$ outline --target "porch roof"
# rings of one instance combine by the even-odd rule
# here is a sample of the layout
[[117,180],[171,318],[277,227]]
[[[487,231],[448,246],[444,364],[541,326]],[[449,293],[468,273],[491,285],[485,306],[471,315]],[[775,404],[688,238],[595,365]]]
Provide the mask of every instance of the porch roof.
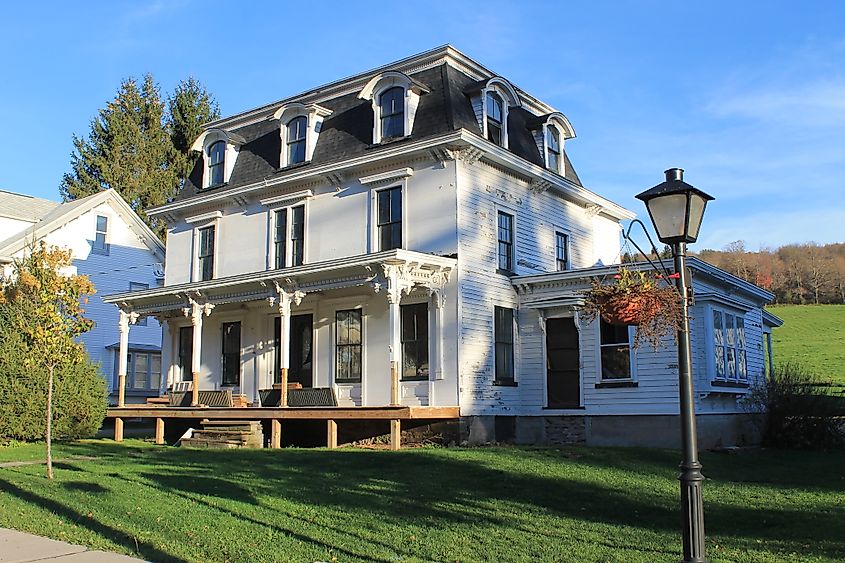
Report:
[[457,259],[398,249],[349,257],[281,269],[255,272],[204,281],[172,285],[131,292],[123,292],[104,296],[103,301],[117,306],[123,310],[144,314],[180,309],[184,307],[191,301],[201,300],[206,303],[219,304],[252,301],[277,297],[280,291],[306,293],[366,285],[372,285],[374,290],[389,289],[390,278],[386,273],[388,267],[400,267],[403,283],[409,288],[416,284],[431,287],[443,285],[457,264]]

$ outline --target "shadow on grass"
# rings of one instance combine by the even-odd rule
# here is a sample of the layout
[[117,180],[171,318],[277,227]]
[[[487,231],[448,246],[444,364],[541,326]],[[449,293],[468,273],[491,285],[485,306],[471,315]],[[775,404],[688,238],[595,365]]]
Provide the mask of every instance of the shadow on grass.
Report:
[[84,492],[89,493],[95,493],[100,494],[109,492],[108,489],[97,483],[81,481],[73,481],[61,483],[62,487],[70,491]]

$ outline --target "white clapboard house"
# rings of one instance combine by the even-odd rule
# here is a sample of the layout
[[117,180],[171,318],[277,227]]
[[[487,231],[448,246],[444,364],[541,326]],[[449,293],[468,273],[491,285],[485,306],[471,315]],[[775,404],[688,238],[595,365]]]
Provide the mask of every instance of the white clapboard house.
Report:
[[[164,286],[107,298],[122,309],[124,327],[137,316],[157,315],[164,320],[163,360],[167,383],[194,379],[201,389],[229,388],[254,402],[287,371],[289,382],[335,390],[340,406],[386,406],[392,399],[392,370],[398,374],[398,401],[403,405],[459,407],[463,431],[469,441],[510,440],[533,442],[671,443],[677,404],[675,348],[631,351],[632,328],[600,326],[579,321],[579,290],[620,258],[621,223],[635,214],[583,186],[565,151],[576,132],[565,115],[448,45],[382,67],[209,123],[192,148],[203,155],[178,199],[147,212],[169,224]],[[693,272],[697,292],[694,335],[698,410],[717,439],[740,440],[732,417],[742,412],[737,400],[764,372],[764,334],[779,321],[761,311],[772,295],[694,259]]]
[[[85,307],[85,316],[94,321],[94,328],[80,337],[90,357],[98,363],[114,400],[115,396],[118,340],[116,329],[119,313],[112,305],[103,303],[103,296],[110,293],[141,290],[155,287],[163,281],[164,246],[122,198],[112,189],[65,204],[22,194],[0,191],[0,265],[3,275],[11,275],[14,260],[22,258],[31,248],[43,241],[49,245],[72,250],[73,266],[77,273],[88,275],[97,291]],[[134,325],[129,335],[127,351],[129,366],[126,391],[129,396],[145,397],[159,395],[161,386],[161,328],[154,318],[144,318]]]

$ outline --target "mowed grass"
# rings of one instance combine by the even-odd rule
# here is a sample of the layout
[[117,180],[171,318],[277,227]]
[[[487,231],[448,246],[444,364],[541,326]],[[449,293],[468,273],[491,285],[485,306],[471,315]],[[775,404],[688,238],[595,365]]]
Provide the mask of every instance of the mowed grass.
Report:
[[766,307],[771,312],[785,321],[783,326],[773,330],[773,350],[776,365],[791,362],[799,363],[826,379],[845,385],[845,305],[783,305]]
[[[410,449],[397,452],[358,449],[209,451],[159,447],[135,439],[121,444],[100,440],[58,446],[58,456],[89,455],[98,460],[58,462],[55,482],[45,480],[43,465],[0,468],[0,525],[158,561],[641,561],[645,562],[676,561],[680,554],[677,452],[645,449],[526,448]],[[704,454],[707,542],[710,561],[833,561],[845,558],[845,452],[819,453],[752,450],[735,454]],[[0,461],[36,458],[42,445],[0,449]]]

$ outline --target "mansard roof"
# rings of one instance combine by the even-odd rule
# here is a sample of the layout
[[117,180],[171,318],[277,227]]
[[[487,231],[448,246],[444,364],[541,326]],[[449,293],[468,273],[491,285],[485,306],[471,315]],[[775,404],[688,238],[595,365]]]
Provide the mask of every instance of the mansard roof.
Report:
[[[280,169],[281,140],[278,121],[272,117],[280,107],[291,103],[318,104],[331,112],[323,121],[311,161],[295,165],[297,169],[320,166],[361,156],[373,156],[398,144],[419,141],[464,129],[479,135],[482,131],[472,103],[472,91],[480,81],[502,79],[448,45],[434,50],[255,109],[210,123],[207,129],[222,129],[243,139],[234,168],[227,184],[202,190],[203,162],[200,158],[177,199],[182,200],[202,193],[259,182],[283,175],[291,169]],[[403,72],[417,85],[421,95],[411,134],[407,137],[379,144],[372,144],[374,115],[371,101],[359,97],[362,87],[378,75],[393,70]],[[555,110],[515,87],[513,91],[519,96],[523,105],[511,107],[508,113],[508,147],[511,152],[534,164],[543,166],[544,159],[534,139],[531,123],[537,116],[549,114]],[[569,160],[565,158],[565,178],[577,185],[582,185]]]

